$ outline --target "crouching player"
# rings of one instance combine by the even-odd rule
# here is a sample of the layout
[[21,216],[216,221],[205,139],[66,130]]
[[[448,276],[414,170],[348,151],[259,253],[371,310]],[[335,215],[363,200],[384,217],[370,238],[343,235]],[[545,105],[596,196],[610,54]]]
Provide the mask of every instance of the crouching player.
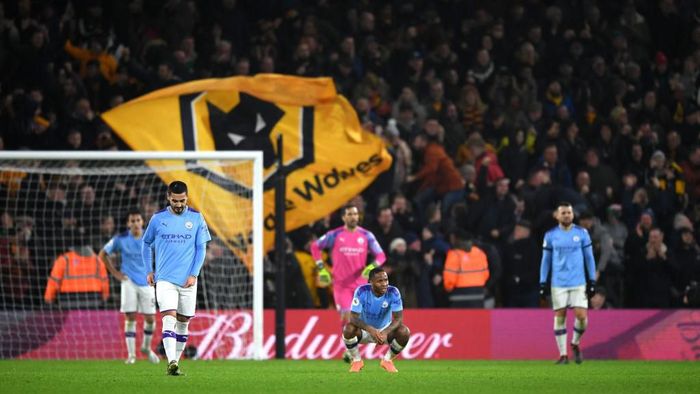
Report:
[[400,291],[395,287],[389,285],[387,273],[381,268],[373,268],[369,274],[369,283],[360,286],[356,289],[352,300],[350,321],[345,326],[343,332],[343,339],[352,360],[349,372],[359,372],[364,366],[359,353],[359,344],[374,343],[378,345],[388,344],[389,348],[379,365],[387,371],[393,373],[399,372],[394,366],[393,361],[408,343],[410,336],[410,331],[403,323],[403,309]]

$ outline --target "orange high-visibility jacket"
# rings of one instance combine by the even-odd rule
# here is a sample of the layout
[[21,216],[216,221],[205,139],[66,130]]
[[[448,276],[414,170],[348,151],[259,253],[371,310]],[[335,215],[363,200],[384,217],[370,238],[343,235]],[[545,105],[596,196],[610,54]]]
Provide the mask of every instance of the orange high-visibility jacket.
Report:
[[86,293],[91,292],[98,293],[102,293],[102,297],[105,301],[109,296],[109,282],[105,266],[97,255],[87,256],[82,256],[74,251],[70,251],[59,256],[55,261],[48,280],[44,298],[46,302],[51,302],[55,300],[58,293]]
[[446,291],[451,292],[454,288],[477,287],[483,287],[486,283],[489,277],[489,272],[487,256],[482,250],[474,245],[469,252],[459,249],[452,249],[448,251],[444,268],[444,287]]

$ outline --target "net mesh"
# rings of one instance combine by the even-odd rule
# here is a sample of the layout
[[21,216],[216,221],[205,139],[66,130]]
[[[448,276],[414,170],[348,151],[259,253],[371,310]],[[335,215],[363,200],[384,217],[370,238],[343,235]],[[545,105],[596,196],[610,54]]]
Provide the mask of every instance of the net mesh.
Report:
[[[237,340],[247,344],[252,341],[251,314],[253,299],[250,253],[243,247],[236,248],[222,232],[228,220],[239,225],[252,219],[252,160],[231,160],[165,161],[154,163],[134,160],[84,161],[36,160],[22,161],[0,160],[0,331],[0,358],[120,358],[126,356],[123,329],[123,317],[120,313],[120,283],[109,275],[109,297],[105,300],[88,292],[78,295],[76,302],[61,302],[60,298],[49,304],[45,298],[48,277],[57,258],[70,250],[92,251],[96,255],[114,235],[125,231],[128,210],[137,209],[144,215],[145,227],[152,215],[167,205],[166,196],[167,182],[186,172],[197,177],[197,188],[190,187],[189,197],[210,224],[212,239],[208,246],[206,261],[198,282],[197,317],[191,325],[192,348],[186,354],[191,357],[212,358],[250,358],[250,350],[237,348],[235,352],[218,337],[235,330]],[[223,181],[227,182],[225,192],[237,198],[216,202],[215,216],[220,226],[212,226],[205,204],[213,198],[221,199],[218,185]],[[157,314],[153,345],[156,351],[160,343],[160,320]],[[211,180],[212,188],[200,186]],[[139,337],[142,322],[139,316]]]

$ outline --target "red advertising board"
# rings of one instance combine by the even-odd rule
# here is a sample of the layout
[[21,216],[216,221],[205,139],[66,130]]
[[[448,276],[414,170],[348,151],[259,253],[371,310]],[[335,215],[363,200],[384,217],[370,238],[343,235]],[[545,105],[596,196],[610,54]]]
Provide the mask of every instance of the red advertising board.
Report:
[[[528,310],[449,310],[405,310],[405,322],[412,332],[411,340],[401,357],[408,359],[551,359],[557,355],[552,329],[552,312],[544,309]],[[4,358],[112,359],[125,357],[122,315],[115,311],[67,311],[63,312],[19,312],[0,316],[9,326],[0,340],[0,356]],[[582,341],[587,358],[611,359],[700,360],[700,310],[609,310],[590,312],[589,327]],[[247,358],[251,349],[252,319],[249,311],[206,311],[199,311],[196,318],[192,320],[188,345],[195,346],[199,359],[230,359]],[[337,312],[326,310],[289,310],[287,314],[287,357],[293,359],[324,359],[339,358],[344,350],[340,335],[340,324]],[[268,357],[274,357],[274,311],[265,311],[264,350]],[[364,358],[377,358],[385,352],[385,348],[366,344],[361,349]],[[160,340],[159,327],[154,335],[154,344]],[[570,316],[568,323],[570,336],[573,322]]]

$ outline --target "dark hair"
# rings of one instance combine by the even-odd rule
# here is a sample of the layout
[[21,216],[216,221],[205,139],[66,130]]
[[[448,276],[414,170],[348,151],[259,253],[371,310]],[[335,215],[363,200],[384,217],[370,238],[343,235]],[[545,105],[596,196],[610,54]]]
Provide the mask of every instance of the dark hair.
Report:
[[558,151],[558,146],[556,142],[549,142],[544,146],[543,151],[549,148],[556,148]]
[[593,219],[595,216],[591,211],[585,210],[579,216],[579,220]]
[[354,204],[346,204],[348,205],[344,205],[341,209],[341,216],[345,216],[345,215],[349,209],[354,208],[358,209],[359,212],[359,208]]
[[471,241],[474,239],[474,235],[472,233],[460,228],[458,228],[454,230],[453,234],[455,238],[459,241]]
[[376,275],[381,272],[387,272],[381,267],[376,267],[369,272],[368,280],[371,281],[374,277]]
[[180,181],[174,181],[169,184],[168,189],[168,191],[167,189],[168,194],[176,194],[187,193],[188,191],[187,185],[184,182]]
[[126,221],[128,221],[130,216],[134,215],[138,215],[144,218],[144,216],[140,210],[136,208],[132,208],[128,210],[126,218]]
[[557,209],[561,207],[573,207],[571,203],[566,201],[562,201],[558,203],[556,207]]

